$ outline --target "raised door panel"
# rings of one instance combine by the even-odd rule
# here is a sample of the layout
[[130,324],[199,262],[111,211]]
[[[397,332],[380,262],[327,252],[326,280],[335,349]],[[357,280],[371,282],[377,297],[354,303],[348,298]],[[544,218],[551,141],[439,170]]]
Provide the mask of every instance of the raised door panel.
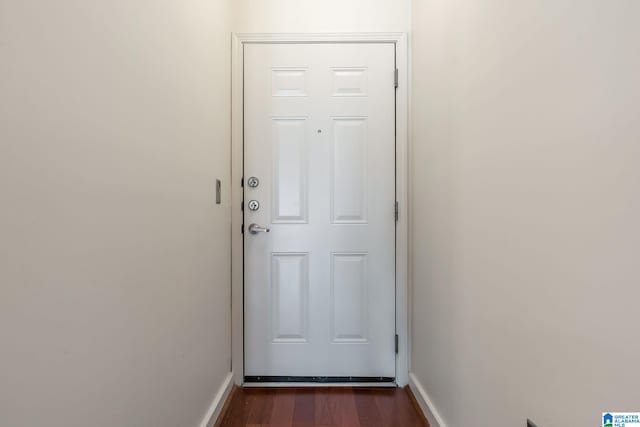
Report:
[[273,253],[272,258],[272,276],[271,285],[272,291],[271,302],[272,334],[273,342],[306,342],[308,337],[308,299],[309,295],[308,288],[308,254],[300,253]]
[[368,307],[367,282],[367,253],[333,253],[331,263],[331,319],[332,339],[333,343],[367,343]]
[[272,95],[276,97],[300,97],[307,96],[307,68],[296,68],[274,67],[272,70]]
[[273,118],[273,150],[272,171],[273,175],[272,204],[273,209],[272,218],[272,223],[306,223],[308,210],[307,201],[307,174],[308,170],[307,161],[307,142],[306,135],[307,121],[306,118]]
[[368,83],[367,78],[367,67],[344,67],[342,68],[333,68],[333,96],[338,97],[360,97],[367,96],[368,91],[367,87]]
[[363,117],[347,117],[333,118],[331,199],[332,223],[367,223],[367,120]]

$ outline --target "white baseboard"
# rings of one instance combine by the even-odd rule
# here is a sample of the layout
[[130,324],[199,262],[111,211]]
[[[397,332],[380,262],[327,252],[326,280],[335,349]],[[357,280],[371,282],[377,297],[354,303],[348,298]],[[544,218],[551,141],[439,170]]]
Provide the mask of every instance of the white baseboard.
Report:
[[200,427],[213,427],[233,387],[233,374],[230,372],[225,378],[209,409],[200,424]]
[[442,418],[436,409],[433,403],[417,378],[413,373],[409,373],[409,386],[413,393],[419,405],[427,419],[431,427],[447,427]]

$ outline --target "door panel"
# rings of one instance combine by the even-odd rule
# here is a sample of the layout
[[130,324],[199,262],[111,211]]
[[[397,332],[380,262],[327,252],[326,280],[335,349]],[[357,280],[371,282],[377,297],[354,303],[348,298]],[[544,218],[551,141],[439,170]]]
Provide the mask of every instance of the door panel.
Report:
[[367,195],[367,171],[366,118],[333,118],[333,131],[331,172],[332,184],[331,199],[332,223],[366,223]]
[[307,148],[307,118],[273,118],[273,159],[272,172],[273,178],[272,201],[273,210],[272,223],[302,223],[307,222],[307,175],[308,171]]
[[272,255],[272,316],[273,342],[288,343],[296,342],[301,343],[308,342],[308,286],[309,280],[308,273],[308,254],[279,253]]
[[[254,187],[245,186],[245,376],[395,377],[395,91],[393,83],[395,52],[393,44],[357,44],[247,44],[244,49],[245,72],[244,89],[244,178],[257,177],[260,184]],[[248,227],[253,223],[269,228],[269,232],[250,233]]]
[[366,343],[368,335],[367,331],[368,321],[367,274],[367,253],[356,254],[352,253],[340,254],[332,253],[331,300],[330,298],[332,317],[332,343]]

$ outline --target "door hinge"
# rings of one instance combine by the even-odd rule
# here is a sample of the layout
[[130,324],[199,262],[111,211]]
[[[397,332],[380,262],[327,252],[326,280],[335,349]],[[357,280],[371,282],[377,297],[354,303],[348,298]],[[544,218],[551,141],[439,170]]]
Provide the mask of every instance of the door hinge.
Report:
[[241,234],[244,234],[244,224],[242,224],[241,227]]
[[244,201],[242,201],[241,204],[241,211],[244,211]]
[[241,187],[244,187],[244,177],[241,177]]
[[399,219],[399,204],[396,200],[395,205],[395,221],[397,222]]
[[396,68],[394,71],[394,87],[397,89],[399,85],[399,70]]
[[399,335],[397,334],[395,334],[395,354],[398,354],[399,350]]

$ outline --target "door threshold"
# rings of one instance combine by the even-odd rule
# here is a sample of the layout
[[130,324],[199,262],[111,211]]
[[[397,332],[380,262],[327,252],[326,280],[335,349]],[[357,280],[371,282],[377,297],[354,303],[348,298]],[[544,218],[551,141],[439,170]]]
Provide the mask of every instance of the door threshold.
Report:
[[305,387],[313,388],[346,387],[367,388],[394,388],[398,387],[396,382],[337,382],[333,383],[319,382],[244,382],[242,386],[246,388],[266,388],[264,387],[273,388],[307,388]]
[[344,383],[382,383],[387,382],[391,383],[395,382],[395,377],[369,376],[270,376],[261,376],[245,375],[244,380],[245,382],[266,383]]

